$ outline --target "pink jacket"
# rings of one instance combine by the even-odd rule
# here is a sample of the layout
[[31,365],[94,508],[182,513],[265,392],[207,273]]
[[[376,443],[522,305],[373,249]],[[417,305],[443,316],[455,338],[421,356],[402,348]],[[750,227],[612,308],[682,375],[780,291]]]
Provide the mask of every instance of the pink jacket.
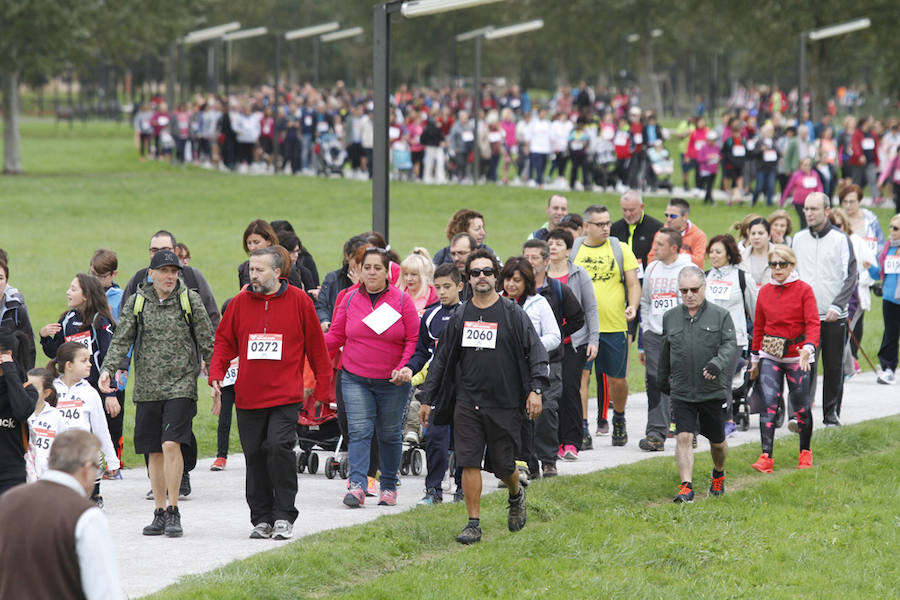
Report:
[[786,199],[793,194],[792,204],[803,206],[808,195],[813,192],[822,192],[823,188],[820,176],[816,170],[812,169],[808,175],[804,174],[802,170],[798,170],[794,172],[783,192],[781,202],[782,207]]
[[[343,346],[342,367],[357,376],[375,379],[389,379],[393,370],[401,369],[414,353],[418,337],[419,319],[414,302],[410,296],[390,284],[387,290],[378,300],[373,308],[368,294],[362,286],[354,291],[348,291],[335,307],[334,318],[325,339],[329,351],[333,351]],[[387,304],[402,315],[399,319],[379,335],[362,321],[383,304]]]

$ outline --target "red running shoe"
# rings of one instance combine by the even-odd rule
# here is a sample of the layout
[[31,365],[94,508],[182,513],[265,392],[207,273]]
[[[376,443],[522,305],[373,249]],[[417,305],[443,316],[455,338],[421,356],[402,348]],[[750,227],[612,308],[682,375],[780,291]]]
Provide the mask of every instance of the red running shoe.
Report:
[[762,453],[755,463],[752,464],[751,467],[763,473],[772,473],[774,468],[774,463],[773,459],[769,457],[768,453]]
[[799,456],[798,465],[797,469],[807,469],[812,467],[813,463],[813,458],[811,450],[801,450]]

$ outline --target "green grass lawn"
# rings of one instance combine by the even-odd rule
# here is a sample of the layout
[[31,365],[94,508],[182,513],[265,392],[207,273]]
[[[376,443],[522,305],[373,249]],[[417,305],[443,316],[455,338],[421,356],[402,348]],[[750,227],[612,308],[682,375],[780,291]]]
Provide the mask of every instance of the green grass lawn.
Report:
[[471,548],[460,547],[453,539],[466,522],[464,506],[446,504],[383,517],[367,524],[325,532],[185,580],[149,597],[154,599],[395,598],[787,598],[895,598],[900,585],[900,571],[896,567],[896,550],[900,545],[900,523],[894,499],[900,491],[900,418],[893,417],[814,434],[815,467],[807,471],[796,471],[797,438],[786,438],[775,443],[777,470],[765,476],[749,468],[759,449],[754,444],[733,448],[727,463],[726,496],[706,498],[711,461],[707,453],[698,454],[694,472],[697,500],[689,505],[672,504],[678,476],[673,456],[656,458],[587,475],[537,481],[528,488],[528,525],[513,535],[506,530],[505,496],[501,491],[484,498],[482,509],[483,542]]
[[[367,182],[288,176],[269,177],[241,176],[139,161],[129,125],[95,122],[56,125],[50,120],[25,119],[22,124],[23,176],[0,178],[0,200],[4,209],[0,230],[0,245],[10,253],[10,284],[24,292],[35,330],[57,319],[65,307],[65,291],[76,272],[87,271],[92,251],[103,246],[118,251],[122,287],[137,269],[147,266],[149,237],[160,228],[170,230],[191,248],[192,264],[205,274],[220,304],[238,291],[237,266],[245,259],[240,240],[246,224],[253,219],[290,219],[306,247],[315,255],[321,276],[340,265],[342,243],[350,236],[371,228],[371,186]],[[486,216],[487,241],[503,259],[520,252],[522,240],[547,219],[544,210],[550,192],[530,188],[491,186],[427,186],[397,182],[391,186],[391,245],[402,257],[421,244],[434,252],[447,244],[443,231],[451,214],[463,207],[477,209]],[[709,209],[694,201],[693,221],[710,235],[725,231],[748,212],[749,208],[718,206]],[[195,429],[203,457],[215,454],[215,421],[208,412],[209,398],[204,384]],[[603,203],[610,205],[614,219],[620,217],[617,195],[583,192],[569,192],[570,210],[581,212],[588,204]],[[873,358],[879,347],[882,329],[879,301],[865,319],[864,349]],[[629,380],[631,391],[643,390],[643,370],[633,352]],[[126,464],[137,464],[130,447],[134,408],[126,406]],[[647,198],[647,212],[661,218],[667,200]],[[891,212],[877,210],[885,229]],[[236,432],[232,432],[233,449],[239,449]],[[39,363],[46,359],[38,349]]]

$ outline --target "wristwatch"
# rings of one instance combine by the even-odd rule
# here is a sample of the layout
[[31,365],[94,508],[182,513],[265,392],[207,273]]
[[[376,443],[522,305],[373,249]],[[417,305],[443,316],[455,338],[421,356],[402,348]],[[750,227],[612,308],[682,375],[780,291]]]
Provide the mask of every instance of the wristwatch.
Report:
[[532,388],[531,392],[536,394],[538,395],[542,395],[542,392],[541,388]]

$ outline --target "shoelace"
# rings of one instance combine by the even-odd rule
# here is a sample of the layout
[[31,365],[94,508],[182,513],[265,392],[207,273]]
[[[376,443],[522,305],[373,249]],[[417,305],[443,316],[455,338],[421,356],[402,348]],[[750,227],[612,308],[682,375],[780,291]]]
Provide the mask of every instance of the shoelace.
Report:
[[711,486],[714,491],[722,491],[724,486],[724,476],[722,477],[712,479]]
[[684,484],[680,484],[679,487],[678,491],[678,495],[689,495],[693,492],[692,487],[688,487],[690,486]]

